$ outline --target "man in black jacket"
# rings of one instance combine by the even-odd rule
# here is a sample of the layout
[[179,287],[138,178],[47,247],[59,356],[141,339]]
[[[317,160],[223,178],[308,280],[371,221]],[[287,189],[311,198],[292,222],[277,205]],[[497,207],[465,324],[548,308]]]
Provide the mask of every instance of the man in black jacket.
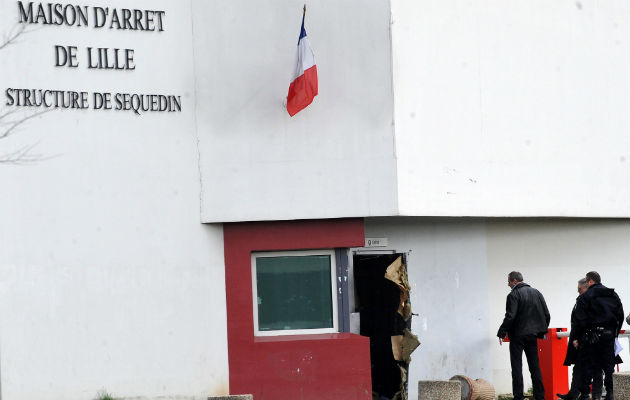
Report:
[[[556,394],[561,399],[576,399],[580,393],[580,386],[582,382],[581,377],[581,366],[577,361],[578,349],[574,347],[573,342],[576,339],[575,334],[575,327],[576,323],[575,314],[579,297],[588,290],[585,277],[578,281],[577,291],[579,295],[573,308],[571,315],[571,330],[568,342],[568,346],[564,364],[566,366],[575,365],[572,371],[572,377],[570,389],[567,394]],[[592,389],[592,399],[597,400],[601,399],[601,394],[603,379],[601,369],[599,373],[595,373],[593,377]]]
[[624,319],[623,307],[617,294],[611,289],[602,285],[600,275],[594,271],[586,273],[587,291],[578,298],[575,311],[575,337],[573,341],[574,347],[579,348],[578,355],[578,362],[581,366],[581,376],[580,395],[578,399],[588,399],[590,381],[596,373],[603,370],[605,375],[604,384],[606,388],[606,400],[614,400],[612,375],[614,370],[614,343]]
[[531,376],[535,400],[544,400],[544,390],[538,357],[537,338],[542,338],[547,332],[550,320],[550,315],[543,296],[540,292],[523,282],[523,277],[520,272],[515,271],[508,273],[508,286],[512,289],[507,297],[505,318],[497,333],[501,344],[507,333],[510,344],[510,357],[512,372],[512,384],[514,400],[524,400],[523,387],[522,360],[522,353],[525,352]]

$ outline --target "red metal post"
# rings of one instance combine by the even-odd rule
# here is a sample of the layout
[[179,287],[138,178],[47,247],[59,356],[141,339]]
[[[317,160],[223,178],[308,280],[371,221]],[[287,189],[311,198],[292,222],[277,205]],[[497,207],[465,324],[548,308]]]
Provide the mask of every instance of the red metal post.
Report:
[[554,400],[556,397],[556,393],[567,393],[569,389],[569,384],[568,367],[563,365],[566,354],[568,341],[566,337],[561,338],[557,336],[557,332],[566,332],[568,328],[549,328],[546,338],[538,340],[539,361],[545,390],[545,400]]

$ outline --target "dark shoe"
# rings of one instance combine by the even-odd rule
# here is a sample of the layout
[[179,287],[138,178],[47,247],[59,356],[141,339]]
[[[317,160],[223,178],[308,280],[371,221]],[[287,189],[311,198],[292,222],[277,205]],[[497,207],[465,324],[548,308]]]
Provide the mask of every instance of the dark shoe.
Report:
[[566,400],[571,400],[575,399],[575,396],[571,394],[571,392],[564,394],[557,393],[556,396],[561,399]]

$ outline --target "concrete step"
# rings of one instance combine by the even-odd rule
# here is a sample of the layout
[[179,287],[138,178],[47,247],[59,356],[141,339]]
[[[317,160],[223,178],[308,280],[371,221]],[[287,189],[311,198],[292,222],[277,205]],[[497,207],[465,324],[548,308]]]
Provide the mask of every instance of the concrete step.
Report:
[[421,380],[418,384],[418,400],[461,400],[461,382],[457,381],[449,381],[427,380],[423,381]]
[[622,371],[624,372],[614,373],[613,375],[613,379],[614,395],[616,400],[630,400],[630,371]]

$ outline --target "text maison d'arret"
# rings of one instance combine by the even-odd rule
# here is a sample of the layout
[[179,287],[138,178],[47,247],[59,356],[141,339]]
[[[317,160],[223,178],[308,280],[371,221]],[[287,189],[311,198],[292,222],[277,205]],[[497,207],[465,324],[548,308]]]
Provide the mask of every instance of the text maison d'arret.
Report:
[[[18,23],[23,24],[35,24],[59,26],[69,26],[99,29],[157,32],[163,32],[166,12],[159,10],[116,8],[53,3],[38,3],[17,1]],[[6,88],[5,94],[7,106],[76,109],[115,110],[132,111],[138,115],[142,112],[181,112],[181,96],[158,94],[117,93],[103,92],[89,92],[47,89],[32,89]],[[134,49],[126,49],[89,46],[85,48],[84,59],[80,60],[77,46],[55,45],[55,67],[78,68],[83,64],[88,70],[104,70],[133,71],[137,68],[134,59]]]

